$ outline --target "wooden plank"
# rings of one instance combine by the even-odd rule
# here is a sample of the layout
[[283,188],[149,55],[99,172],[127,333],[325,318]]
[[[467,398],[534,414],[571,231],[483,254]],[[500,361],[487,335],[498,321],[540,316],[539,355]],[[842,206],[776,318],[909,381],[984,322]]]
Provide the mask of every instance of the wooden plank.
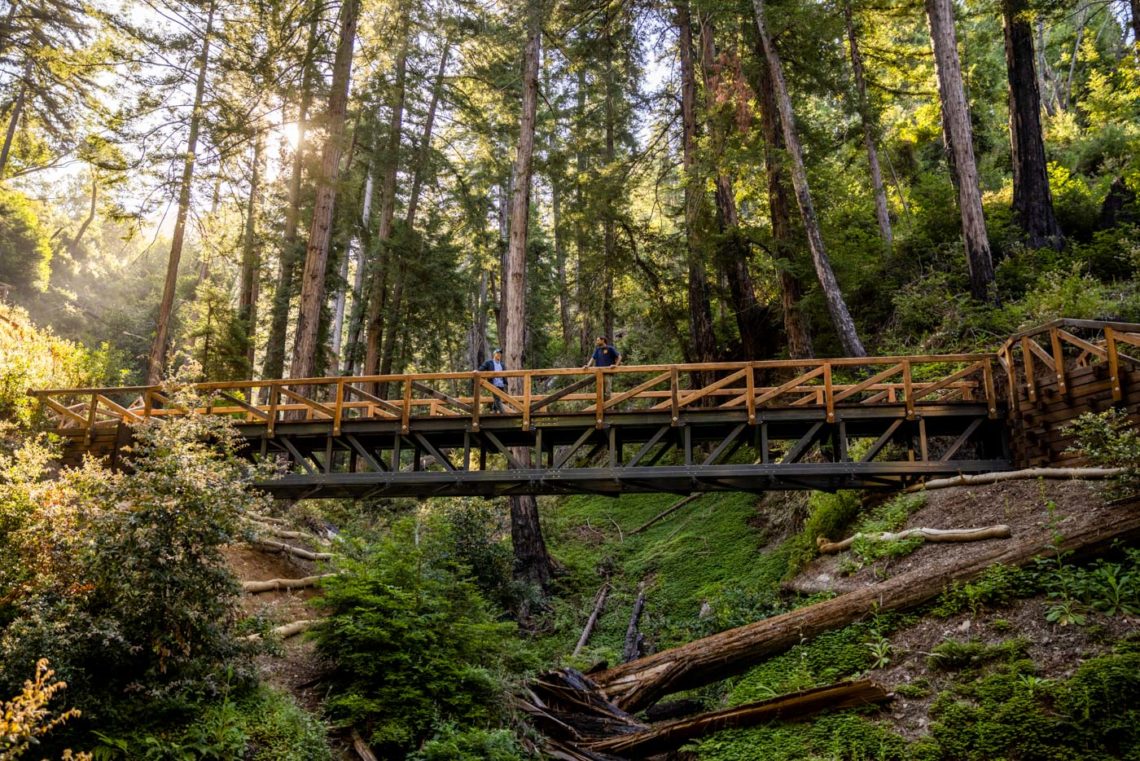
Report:
[[852,386],[841,387],[841,391],[835,395],[834,401],[838,403],[856,394],[873,387],[887,378],[892,376],[902,371],[902,363],[898,363]]
[[[643,395],[653,387],[670,379],[670,373],[661,373],[633,388],[612,397],[604,403],[605,407],[609,409],[630,399]],[[661,391],[661,396],[665,398],[672,397],[668,391]],[[595,404],[583,410],[587,412],[595,411]]]
[[401,406],[384,399],[373,394],[346,381],[345,390],[346,394],[354,394],[358,396],[369,403],[368,409],[369,413],[369,417],[374,417],[378,407],[388,413],[387,417],[394,418],[400,417],[402,410]]
[[40,401],[58,414],[66,418],[74,421],[80,427],[87,426],[87,419],[80,415],[48,396],[46,395],[40,397]]
[[756,421],[755,379],[755,373],[754,368],[749,367],[746,374],[746,402],[748,419],[749,425],[755,425]]
[[1022,350],[1023,370],[1026,377],[1026,388],[1028,397],[1030,401],[1036,401],[1037,397],[1037,389],[1033,359],[1033,355],[1029,345],[1031,342],[1030,338],[1023,336],[1020,341]]
[[[703,387],[684,396],[678,402],[678,407],[683,407],[688,405],[692,402],[697,401],[706,397],[710,394],[731,384],[741,379],[745,373],[750,368],[743,368],[707,386]],[[670,405],[662,403],[653,407],[652,409],[662,409]]]
[[987,359],[984,364],[983,377],[988,411],[991,418],[997,418],[996,395],[992,362],[991,360]]
[[910,361],[908,360],[903,362],[903,379],[905,399],[906,411],[907,418],[913,420],[915,415],[915,406],[914,391],[912,381],[912,370]]
[[525,430],[529,430],[530,426],[532,387],[532,374],[527,374],[523,379],[523,396],[522,419],[521,427]]
[[297,402],[307,408],[321,413],[332,419],[334,414],[333,410],[327,406],[303,396],[288,389],[283,386],[277,387],[281,394]]
[[824,367],[824,401],[826,409],[826,419],[829,424],[835,422],[835,412],[834,408],[835,402],[832,384],[832,367],[829,362],[825,362]]
[[932,384],[912,384],[912,387],[915,391],[915,401],[916,403],[924,397],[943,389],[949,386],[967,376],[975,373],[984,366],[985,362],[979,362],[970,365]]
[[594,376],[590,375],[537,400],[532,403],[530,410],[532,414],[543,408],[553,403],[561,400],[565,397],[569,396],[591,384]]
[[595,395],[596,397],[594,410],[595,412],[595,427],[600,430],[603,426],[604,412],[605,408],[604,385],[604,378],[602,369],[597,369],[595,372]]
[[403,407],[401,411],[401,431],[405,434],[409,432],[410,424],[410,418],[413,387],[414,382],[410,377],[404,381],[403,394]]
[[461,399],[450,395],[417,381],[412,382],[413,389],[429,396],[436,400],[443,401],[454,406],[467,413],[470,414],[471,410],[471,405],[467,404]]
[[517,398],[500,389],[492,384],[485,378],[480,378],[479,381],[480,388],[491,392],[492,397],[496,397],[507,404],[514,410],[513,414],[521,411],[521,403]]
[[1066,380],[1066,374],[1065,362],[1058,330],[1055,328],[1050,330],[1050,338],[1053,357],[1054,370],[1057,378],[1057,385],[1059,393],[1063,395],[1067,393]]
[[896,433],[904,421],[900,419],[893,421],[886,431],[876,439],[876,440],[860,459],[860,462],[871,462]]
[[759,396],[756,400],[756,404],[760,405],[783,394],[804,382],[813,379],[822,375],[825,367],[822,364],[809,371]]
[[1055,371],[1056,368],[1053,356],[1051,355],[1035,341],[1027,339],[1027,344],[1032,354],[1039,359],[1046,368],[1051,371]]

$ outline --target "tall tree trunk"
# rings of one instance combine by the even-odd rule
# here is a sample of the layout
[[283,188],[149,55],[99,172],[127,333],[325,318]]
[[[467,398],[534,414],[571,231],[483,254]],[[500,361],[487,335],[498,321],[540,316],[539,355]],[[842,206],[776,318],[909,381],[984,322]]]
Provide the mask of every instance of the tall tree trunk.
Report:
[[[787,340],[789,357],[797,359],[812,358],[814,354],[809,323],[799,306],[804,288],[793,268],[794,252],[797,247],[791,212],[792,202],[785,165],[786,155],[776,98],[762,48],[757,38],[754,42],[760,64],[756,68],[755,90],[759,100],[761,126],[764,138],[766,172],[774,254],[778,261],[784,329]],[[747,36],[755,37],[749,29]]]
[[354,42],[359,8],[359,0],[346,0],[341,8],[340,32],[334,60],[332,82],[326,119],[328,135],[322,154],[322,160],[317,181],[317,189],[301,286],[300,306],[290,376],[296,378],[310,377],[315,371],[320,350],[319,331],[321,309],[323,304],[327,262],[340,161],[344,146],[344,137]]
[[763,0],[753,0],[759,40],[767,62],[788,156],[791,160],[792,181],[818,279],[824,294],[830,316],[844,350],[850,356],[862,357],[866,355],[843,297],[826,252],[811,196],[790,100],[780,60],[766,29]]
[[409,233],[414,229],[423,182],[428,173],[431,155],[431,142],[438,105],[442,95],[452,40],[448,37],[444,42],[436,76],[419,146],[405,220]]
[[162,295],[157,318],[156,331],[148,363],[147,384],[156,384],[160,382],[165,368],[168,336],[177,284],[178,270],[183,247],[190,204],[198,139],[203,113],[202,107],[209,64],[209,55],[212,36],[216,2],[211,0],[199,56],[199,62],[182,175],[179,193],[178,208]]
[[971,294],[978,300],[995,301],[994,272],[982,205],[979,182],[972,141],[972,132],[957,50],[952,0],[924,0],[929,20],[942,109],[942,120],[952,173],[956,181],[966,255],[969,268]]
[[24,75],[20,82],[18,93],[11,110],[3,144],[0,148],[0,180],[4,175],[11,148],[25,104],[29,78],[32,72],[32,60],[29,56],[24,69]]
[[468,334],[467,345],[468,363],[471,368],[478,368],[487,357],[488,287],[488,272],[483,268],[480,272],[479,285],[472,311],[472,319]]
[[571,315],[569,285],[567,279],[565,230],[563,229],[562,208],[562,177],[551,176],[552,209],[557,281],[558,285],[559,315],[564,352],[570,353],[574,338],[574,328]]
[[330,352],[332,364],[332,371],[335,375],[339,370],[347,302],[347,294],[349,290],[348,280],[349,260],[354,249],[355,236],[350,236],[339,265],[337,289],[334,300],[332,324],[330,330]]
[[893,238],[887,199],[876,147],[878,128],[878,120],[869,103],[862,59],[858,44],[850,0],[845,0],[844,10],[849,49],[858,100],[858,105],[863,129],[865,145],[867,151],[874,195],[877,219],[883,240],[889,252],[893,244]]
[[396,202],[396,184],[398,169],[406,86],[406,68],[409,31],[410,27],[406,9],[402,10],[400,25],[401,41],[395,64],[394,88],[389,129],[384,158],[381,186],[381,204],[376,244],[376,264],[372,270],[367,316],[365,358],[363,368],[364,375],[376,374],[380,366],[386,315],[386,303],[389,273],[392,268],[392,255],[389,247]]
[[284,376],[288,320],[291,301],[296,288],[297,272],[301,260],[298,236],[301,202],[301,189],[304,171],[304,161],[309,112],[312,103],[314,58],[318,39],[318,24],[321,14],[314,10],[309,26],[298,107],[297,126],[297,142],[293,155],[288,188],[288,200],[280,256],[280,268],[271,306],[270,323],[262,374],[263,378],[276,379]]
[[370,239],[369,228],[373,200],[374,184],[374,168],[371,162],[366,172],[360,221],[360,234],[358,238],[359,246],[357,250],[357,266],[354,278],[353,291],[354,297],[345,352],[343,371],[344,375],[353,375],[358,363],[362,361],[360,339],[367,306],[364,289],[365,273],[367,266],[365,253]]
[[1040,97],[1031,27],[1025,0],[1002,0],[1005,50],[1009,88],[1009,117],[1013,178],[1013,209],[1030,247],[1037,248],[1048,246],[1059,250],[1063,243],[1062,234],[1055,217],[1049,183],[1040,117]]
[[1084,32],[1089,13],[1089,1],[1081,0],[1078,6],[1076,14],[1076,33],[1069,65],[1069,69],[1064,86],[1064,97],[1062,102],[1066,111],[1073,106],[1072,89]]
[[589,256],[587,251],[588,241],[588,229],[585,205],[584,180],[588,168],[587,141],[581,137],[587,126],[586,115],[586,70],[580,67],[577,74],[575,117],[575,130],[578,134],[576,156],[575,203],[576,210],[575,229],[576,301],[579,318],[579,355],[588,356],[592,342],[593,327],[595,318],[592,314],[591,293],[587,278]]
[[702,191],[703,182],[697,167],[696,146],[696,90],[691,21],[688,0],[678,0],[676,9],[681,69],[681,97],[684,192],[690,334],[689,361],[705,363],[716,360],[716,341],[713,329],[709,290],[703,259],[702,235],[704,195]]
[[[529,207],[538,95],[538,77],[541,53],[542,12],[537,0],[531,0],[528,7],[527,36],[523,59],[521,112],[517,154],[512,173],[513,177],[510,210],[509,241],[503,277],[504,345],[504,359],[507,367],[513,369],[525,367],[523,354],[526,314],[526,255],[528,233]],[[511,526],[516,578],[533,584],[545,590],[550,580],[550,560],[541,531],[536,501],[533,496],[510,497]],[[521,447],[514,454],[529,463],[530,449]],[[520,392],[520,379],[511,379],[512,393]]]
[[249,371],[252,374],[256,344],[256,308],[258,299],[260,267],[260,254],[256,228],[256,221],[260,188],[261,166],[264,143],[264,135],[260,130],[255,137],[251,167],[251,176],[243,238],[238,309],[237,316],[243,341],[246,343],[245,356]]
[[1140,0],[1130,0],[1131,22],[1134,38],[1133,43],[1135,48],[1140,52]]
[[98,190],[98,179],[93,167],[91,173],[91,189],[89,209],[88,214],[81,224],[78,230],[68,243],[68,252],[73,259],[78,259],[81,253],[80,244],[85,233],[96,217],[97,212]]
[[1042,104],[1050,117],[1055,116],[1059,108],[1056,90],[1056,82],[1051,68],[1048,63],[1045,53],[1046,48],[1043,19],[1039,14],[1035,21],[1035,28],[1037,40],[1036,47],[1038,83]]
[[749,267],[749,243],[740,229],[732,179],[722,165],[727,130],[717,117],[715,96],[716,80],[714,73],[716,63],[715,30],[711,17],[706,14],[700,18],[701,66],[705,90],[705,113],[712,142],[715,164],[717,168],[714,186],[715,192],[716,218],[719,236],[717,261],[727,282],[740,337],[741,349],[745,359],[770,358],[775,352],[777,340],[771,325],[772,311],[758,303]]

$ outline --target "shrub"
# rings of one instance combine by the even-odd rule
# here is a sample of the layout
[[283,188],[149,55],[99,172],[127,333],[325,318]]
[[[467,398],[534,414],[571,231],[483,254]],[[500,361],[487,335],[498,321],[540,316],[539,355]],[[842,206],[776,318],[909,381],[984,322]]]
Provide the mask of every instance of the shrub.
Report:
[[462,727],[485,727],[500,719],[504,686],[496,674],[506,657],[512,624],[496,622],[482,596],[454,556],[454,548],[439,538],[447,532],[420,530],[418,542],[412,520],[396,520],[387,536],[341,562],[339,575],[325,583],[322,603],[332,610],[327,623],[317,634],[319,650],[336,664],[331,677],[335,687],[327,709],[336,724],[358,727],[371,745],[384,757],[400,758],[450,722]]
[[1066,432],[1076,436],[1077,443],[1067,451],[1083,453],[1090,461],[1100,466],[1121,468],[1125,471],[1118,481],[1120,491],[1127,493],[1135,492],[1140,486],[1140,432],[1131,421],[1128,412],[1124,410],[1111,409],[1101,413],[1084,413],[1066,428]]

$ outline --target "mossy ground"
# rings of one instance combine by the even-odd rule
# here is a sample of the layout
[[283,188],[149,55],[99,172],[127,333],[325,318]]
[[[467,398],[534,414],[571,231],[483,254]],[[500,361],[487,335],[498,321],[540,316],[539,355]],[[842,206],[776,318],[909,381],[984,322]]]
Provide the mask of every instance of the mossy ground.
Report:
[[[710,706],[737,705],[862,674],[882,679],[899,692],[895,708],[823,715],[812,721],[718,733],[686,748],[686,758],[717,761],[753,759],[1025,759],[1140,758],[1135,711],[1125,697],[1140,689],[1135,646],[1127,641],[1128,619],[1098,614],[1096,627],[1060,630],[1043,619],[1050,600],[1022,577],[1008,573],[999,579],[1002,593],[993,595],[994,577],[981,580],[976,601],[961,601],[962,589],[922,611],[876,616],[808,641],[698,695]],[[815,536],[843,537],[855,530],[900,529],[922,501],[901,499],[861,516],[857,494],[803,496],[789,501],[738,494],[706,494],[638,535],[630,532],[673,503],[674,498],[648,495],[611,499],[586,495],[548,502],[544,507],[548,542],[564,569],[554,607],[553,630],[539,639],[550,660],[583,667],[601,661],[618,662],[638,584],[645,583],[647,602],[642,624],[649,648],[658,650],[811,602],[813,598],[782,595],[779,589],[813,556]],[[580,658],[568,658],[600,585],[608,578],[614,588],[597,629]],[[941,658],[911,653],[913,631],[937,638],[927,646]],[[985,617],[985,642],[961,635],[961,627],[980,616]],[[909,705],[924,715],[915,723],[897,707]],[[1073,666],[1065,670],[1061,650],[1068,649]],[[907,674],[894,667],[909,658]],[[985,494],[972,493],[971,501],[984,501]]]

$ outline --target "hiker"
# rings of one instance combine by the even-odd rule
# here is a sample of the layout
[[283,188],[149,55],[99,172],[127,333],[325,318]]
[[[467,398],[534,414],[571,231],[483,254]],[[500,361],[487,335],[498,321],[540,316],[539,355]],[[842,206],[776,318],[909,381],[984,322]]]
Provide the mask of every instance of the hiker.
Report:
[[[493,353],[492,357],[483,362],[477,369],[481,372],[488,372],[503,371],[505,368],[502,361],[502,348],[496,348]],[[502,376],[491,377],[491,384],[496,388],[504,392],[506,391],[506,381]],[[492,413],[504,413],[501,399],[497,396],[493,396],[491,407]]]
[[[605,337],[599,335],[595,342],[595,350],[583,369],[588,369],[593,366],[603,369],[620,366],[622,359],[620,352],[614,347],[608,343]],[[605,394],[609,396],[612,386],[612,376],[606,374],[604,380]]]

